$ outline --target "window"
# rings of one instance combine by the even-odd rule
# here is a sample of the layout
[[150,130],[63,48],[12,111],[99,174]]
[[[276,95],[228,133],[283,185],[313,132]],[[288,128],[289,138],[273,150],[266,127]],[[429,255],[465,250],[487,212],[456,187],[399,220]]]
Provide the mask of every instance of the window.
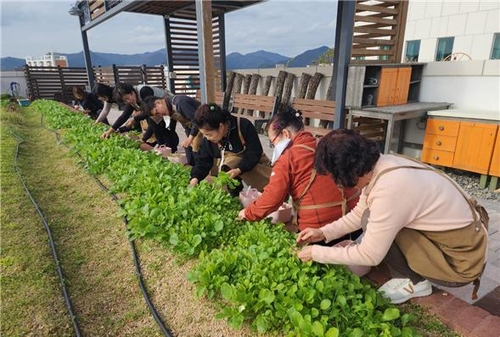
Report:
[[447,57],[452,54],[453,47],[454,41],[454,37],[448,37],[444,38],[439,38],[438,41],[436,55],[435,61],[441,61],[445,59]]
[[495,33],[493,39],[493,43],[491,55],[490,59],[500,59],[500,33]]
[[419,53],[420,47],[420,40],[416,40],[412,41],[407,41],[406,49],[405,62],[418,62]]

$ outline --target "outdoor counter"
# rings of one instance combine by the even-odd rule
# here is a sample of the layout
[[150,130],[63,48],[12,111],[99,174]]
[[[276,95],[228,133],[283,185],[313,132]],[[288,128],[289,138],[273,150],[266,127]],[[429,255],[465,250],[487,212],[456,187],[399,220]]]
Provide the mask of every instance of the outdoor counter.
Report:
[[351,109],[348,114],[348,123],[347,128],[352,129],[352,117],[365,117],[386,120],[388,121],[385,138],[384,152],[385,154],[389,153],[392,138],[394,131],[394,125],[396,121],[402,121],[397,144],[398,152],[401,142],[401,138],[404,132],[404,128],[405,120],[425,116],[428,111],[448,109],[453,103],[439,102],[416,102],[400,105],[380,107],[356,108]]

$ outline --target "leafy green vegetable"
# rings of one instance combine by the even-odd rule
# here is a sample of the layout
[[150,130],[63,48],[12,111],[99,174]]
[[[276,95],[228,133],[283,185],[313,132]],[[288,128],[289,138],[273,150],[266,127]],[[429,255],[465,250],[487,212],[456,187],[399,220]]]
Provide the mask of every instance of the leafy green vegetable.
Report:
[[407,326],[413,318],[406,314],[400,317],[400,312],[367,283],[343,267],[300,262],[293,249],[295,236],[279,225],[271,225],[268,220],[253,223],[234,221],[241,205],[224,190],[225,186],[233,187],[238,183],[223,172],[210,184],[204,181],[194,188],[187,188],[190,173],[184,166],[171,163],[154,154],[138,151],[137,143],[127,138],[114,135],[105,141],[98,137],[107,127],[93,124],[88,118],[52,101],[38,100],[31,104],[31,108],[42,113],[43,121],[63,135],[62,141],[70,145],[73,153],[80,155],[79,163],[91,174],[105,177],[110,185],[110,192],[119,195],[120,215],[128,218],[128,235],[131,240],[139,237],[157,240],[181,258],[198,258],[198,264],[186,275],[196,286],[196,296],[204,296],[219,301],[224,308],[216,317],[227,320],[229,325],[237,329],[247,322],[260,333],[281,331],[286,335],[335,337],[340,336],[417,336],[413,328]]

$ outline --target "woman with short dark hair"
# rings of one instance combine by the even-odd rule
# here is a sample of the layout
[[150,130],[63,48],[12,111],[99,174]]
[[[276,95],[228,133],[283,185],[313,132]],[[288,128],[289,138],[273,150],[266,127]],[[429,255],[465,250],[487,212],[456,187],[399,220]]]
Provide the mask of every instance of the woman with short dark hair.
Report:
[[[112,99],[119,104],[124,104],[123,111],[122,113],[108,130],[101,135],[101,138],[108,138],[113,133],[119,130],[119,129],[132,115],[134,113],[138,115],[141,113],[140,104],[146,97],[153,96],[164,97],[167,93],[162,89],[145,85],[139,85],[133,86],[127,83],[118,83],[113,90],[113,95]],[[139,125],[137,122],[137,127],[139,130]]]
[[107,117],[111,109],[113,103],[117,103],[113,99],[113,87],[107,85],[102,83],[96,83],[92,89],[93,95],[102,102],[104,106],[100,113],[96,119],[95,123],[101,123],[109,124],[107,121]]
[[[83,87],[76,86],[72,88],[72,92],[78,106],[76,107],[81,107],[84,113],[94,120],[96,120],[99,114],[103,108],[103,103],[91,92],[85,91]],[[102,121],[107,124],[107,120]]]
[[323,263],[374,266],[383,261],[388,265],[394,278],[379,288],[394,303],[402,303],[411,298],[430,295],[433,291],[430,281],[443,286],[462,286],[474,281],[474,297],[486,261],[488,216],[484,209],[447,176],[415,160],[395,155],[381,155],[377,143],[351,130],[334,130],[321,139],[317,147],[316,164],[318,171],[330,175],[339,186],[363,188],[359,203],[349,214],[319,229],[307,228],[298,235],[297,240],[299,244],[332,240],[363,227],[364,235],[360,243],[340,248],[333,248],[314,245],[306,246],[297,254],[302,261],[312,260]]
[[[199,152],[195,159],[195,166],[192,167],[190,185],[195,185],[209,174],[216,160],[216,170],[226,172],[233,178],[243,181],[262,192],[264,186],[268,183],[271,172],[270,161],[264,153],[256,128],[248,119],[234,116],[228,111],[215,104],[203,104],[196,110],[194,122],[204,137],[201,143]],[[238,189],[234,189],[231,194],[237,195]]]

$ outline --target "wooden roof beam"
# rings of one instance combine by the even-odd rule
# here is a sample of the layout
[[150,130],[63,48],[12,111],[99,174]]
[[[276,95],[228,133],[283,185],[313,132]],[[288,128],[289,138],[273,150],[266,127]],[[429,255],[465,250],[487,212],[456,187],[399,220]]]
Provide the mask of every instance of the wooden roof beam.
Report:
[[376,0],[356,0],[356,3],[357,5],[363,3],[370,6],[385,6],[394,5],[394,2],[398,4],[399,0],[394,1],[391,3],[390,1]]
[[389,38],[387,39],[393,41],[395,40],[395,36],[383,35],[379,34],[367,33],[356,33],[355,32],[354,37],[363,38],[376,39],[385,38]]
[[395,47],[386,45],[368,44],[365,44],[353,43],[352,48],[355,49],[365,49],[370,50],[371,47],[372,48],[377,48],[375,49],[371,49],[372,50],[378,50],[378,48],[384,47],[388,47],[390,48],[386,50],[390,50],[390,49]]
[[352,51],[352,56],[391,56],[395,53],[394,52],[393,50],[377,50],[371,49],[373,50],[367,49],[357,49],[353,48]]
[[356,12],[364,12],[362,11],[371,12],[376,12],[390,14],[399,14],[398,10],[393,8],[389,8],[381,6],[357,4],[356,7]]
[[363,26],[355,26],[354,28],[354,32],[357,33],[369,33],[374,34],[378,36],[386,36],[390,35],[391,36],[395,36],[397,32],[393,29],[383,29],[371,28]]
[[384,25],[389,26],[395,25],[399,22],[398,21],[393,19],[387,19],[379,18],[371,16],[365,16],[355,15],[355,22],[362,22],[375,23]]
[[392,25],[378,24],[373,23],[369,23],[359,22],[360,23],[355,26],[358,27],[375,28],[391,28],[391,29],[396,27],[397,26],[396,24]]
[[395,45],[395,41],[391,40],[379,39],[371,38],[373,39],[368,38],[358,37],[359,36],[354,36],[353,39],[353,43],[365,44],[380,45],[391,45],[389,46]]

